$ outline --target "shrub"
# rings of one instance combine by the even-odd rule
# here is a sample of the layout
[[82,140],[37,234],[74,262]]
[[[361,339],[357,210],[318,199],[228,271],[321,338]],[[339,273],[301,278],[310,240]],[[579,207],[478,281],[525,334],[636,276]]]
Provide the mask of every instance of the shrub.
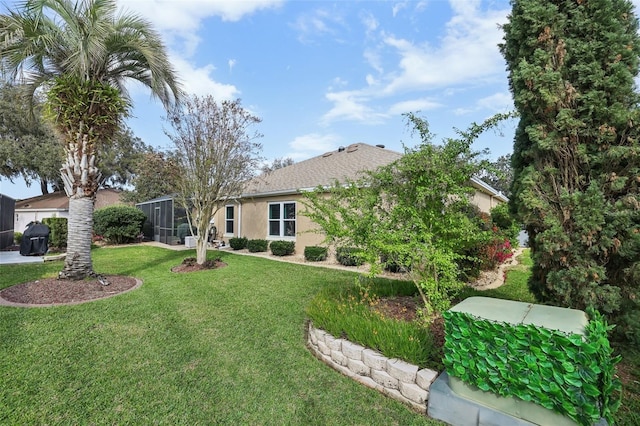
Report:
[[491,222],[494,228],[494,231],[496,231],[507,238],[512,242],[517,242],[521,227],[509,210],[508,203],[502,203],[491,209]]
[[268,241],[263,239],[253,239],[247,241],[247,248],[249,252],[266,252],[268,248]]
[[479,258],[482,271],[483,270],[491,270],[504,262],[508,259],[512,257],[513,254],[511,245],[509,240],[507,239],[497,237],[482,247],[479,253]]
[[183,244],[185,243],[185,238],[186,236],[197,235],[197,230],[193,228],[191,228],[191,233],[190,231],[189,224],[187,223],[182,223],[177,226],[177,236],[180,240],[180,243]]
[[247,247],[248,239],[245,237],[234,237],[236,238],[231,238],[229,239],[229,243],[230,247],[234,250],[241,250],[246,248]]
[[384,254],[380,256],[380,260],[385,270],[394,273],[405,273],[410,271],[411,269],[410,261],[407,259],[403,259],[396,255],[388,255]]
[[17,245],[20,245],[22,240],[23,234],[20,232],[14,232],[14,240]]
[[49,244],[50,246],[58,248],[63,248],[67,246],[67,236],[68,222],[67,218],[52,217],[43,219],[43,223],[50,227]]
[[146,217],[142,211],[134,207],[126,206],[111,206],[94,211],[94,233],[101,236],[109,243],[119,244],[135,242],[140,234]]
[[280,256],[284,256],[293,254],[295,250],[295,241],[272,241],[269,246],[273,255]]
[[304,252],[305,260],[310,261],[322,261],[326,260],[328,251],[327,247],[313,246],[306,246]]
[[345,266],[361,266],[364,262],[364,256],[361,250],[355,247],[339,247],[336,251],[336,258],[339,263]]

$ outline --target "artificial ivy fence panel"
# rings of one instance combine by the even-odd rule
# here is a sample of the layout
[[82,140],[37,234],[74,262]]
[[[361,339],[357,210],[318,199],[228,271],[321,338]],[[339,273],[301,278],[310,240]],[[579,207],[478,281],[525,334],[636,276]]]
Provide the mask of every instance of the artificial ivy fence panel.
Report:
[[594,312],[589,319],[583,311],[482,297],[471,297],[444,313],[446,334],[444,363],[449,377],[449,385],[454,392],[466,398],[536,424],[571,425],[593,425],[605,419],[612,425],[612,418],[620,403],[620,382],[614,379],[615,365],[620,358],[613,358],[607,335],[608,327],[600,314]]

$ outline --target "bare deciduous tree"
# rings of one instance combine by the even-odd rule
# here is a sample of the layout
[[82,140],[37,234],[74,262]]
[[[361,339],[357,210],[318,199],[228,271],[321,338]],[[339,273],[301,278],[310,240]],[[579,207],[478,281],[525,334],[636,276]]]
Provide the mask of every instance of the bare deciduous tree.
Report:
[[184,101],[181,109],[170,112],[167,119],[174,131],[166,133],[175,145],[177,152],[176,158],[181,169],[181,175],[177,182],[178,200],[185,208],[190,226],[197,229],[198,235],[196,246],[198,264],[202,265],[206,260],[207,239],[211,226],[211,220],[228,197],[240,194],[244,183],[252,177],[259,164],[261,145],[255,141],[263,135],[249,130],[251,126],[262,121],[241,107],[240,100],[217,102],[211,95],[203,97],[193,96]]

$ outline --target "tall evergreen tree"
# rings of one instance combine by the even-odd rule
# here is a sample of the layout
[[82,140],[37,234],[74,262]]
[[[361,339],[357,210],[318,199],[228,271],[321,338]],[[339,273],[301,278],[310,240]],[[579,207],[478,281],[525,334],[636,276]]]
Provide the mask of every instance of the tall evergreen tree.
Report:
[[542,301],[582,309],[594,307],[607,314],[629,338],[640,340],[640,312],[638,308],[640,275],[640,148],[637,137],[638,101],[634,79],[638,72],[640,45],[637,19],[628,0],[512,0],[512,9],[501,50],[507,62],[510,86],[520,118],[516,134],[512,162],[514,173],[511,202],[529,233],[534,264],[530,287]]

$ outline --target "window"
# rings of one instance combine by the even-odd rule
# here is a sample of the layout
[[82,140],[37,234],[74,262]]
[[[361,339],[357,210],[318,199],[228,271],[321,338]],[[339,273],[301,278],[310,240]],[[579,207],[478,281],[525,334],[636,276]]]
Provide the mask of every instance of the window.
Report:
[[268,235],[271,237],[295,237],[296,233],[296,221],[295,202],[284,202],[282,203],[269,203],[269,218]]
[[234,207],[233,205],[229,205],[225,207],[225,234],[233,235],[234,233]]

